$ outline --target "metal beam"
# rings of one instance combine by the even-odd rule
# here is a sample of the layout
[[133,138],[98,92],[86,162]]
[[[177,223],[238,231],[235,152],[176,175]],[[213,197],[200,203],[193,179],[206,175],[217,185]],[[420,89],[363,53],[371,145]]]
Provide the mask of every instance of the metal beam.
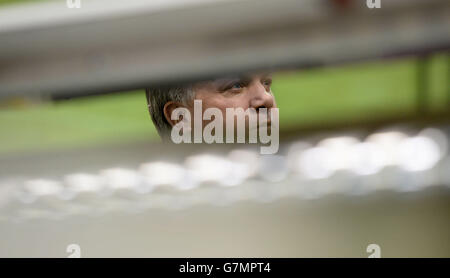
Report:
[[355,1],[346,10],[326,0],[304,0],[186,1],[89,1],[85,0],[80,9],[68,9],[64,0],[41,5],[6,8],[0,11],[0,97],[15,95],[42,95],[89,94],[124,90],[139,89],[151,84],[195,80],[227,73],[284,66],[309,66],[379,58],[450,49],[450,6],[447,0],[397,0],[383,1],[381,9],[368,9],[365,1]]

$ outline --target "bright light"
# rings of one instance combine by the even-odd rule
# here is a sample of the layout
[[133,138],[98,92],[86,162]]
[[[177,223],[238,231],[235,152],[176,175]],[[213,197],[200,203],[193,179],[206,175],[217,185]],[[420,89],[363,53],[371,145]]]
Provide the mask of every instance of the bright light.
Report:
[[335,172],[333,168],[326,164],[329,164],[328,157],[328,153],[326,148],[322,147],[315,147],[305,150],[307,151],[302,152],[300,156],[298,161],[298,165],[300,172],[308,178],[315,179],[321,179],[329,177]]
[[440,152],[441,158],[447,154],[448,150],[449,138],[440,130],[436,128],[427,128],[423,130],[417,135],[420,136],[427,137],[433,140],[438,146],[440,150]]
[[231,174],[228,179],[224,181],[226,184],[231,186],[241,184],[247,179],[256,175],[258,171],[259,154],[255,152],[244,150],[234,150],[229,153],[228,158],[232,164]]
[[403,140],[408,137],[403,133],[394,131],[388,132],[376,133],[368,137],[366,141],[367,142],[377,145],[378,151],[380,155],[379,160],[380,158],[380,163],[384,164],[384,166],[393,166],[398,165],[399,160],[398,153],[398,149]]
[[190,189],[196,187],[196,183],[190,181],[188,173],[184,168],[179,165],[171,163],[161,162],[153,162],[140,165],[140,170],[139,170],[142,175],[148,191],[150,191],[153,187],[166,185],[175,187],[179,189],[185,190]]
[[283,180],[287,177],[289,170],[287,163],[287,159],[283,156],[277,155],[272,155],[268,156],[262,156],[260,164],[260,169],[259,169],[261,177],[265,180],[271,182],[279,182]]
[[141,182],[141,178],[136,171],[120,168],[111,168],[113,169],[108,169],[100,171],[100,176],[105,180],[105,184],[110,188],[114,190],[123,189],[134,189],[139,186]]
[[90,174],[81,173],[77,173],[75,174],[71,174],[64,177],[64,183],[72,190],[76,192],[92,192],[99,191],[103,188],[104,184],[104,180],[99,176]]
[[47,195],[58,194],[62,189],[62,188],[59,182],[54,180],[41,179],[38,179],[34,180],[29,180],[24,183],[24,186],[27,191],[37,196],[43,196]]
[[256,152],[245,150],[234,150],[229,153],[228,158],[231,162],[236,163],[242,164],[246,165],[246,171],[245,176],[247,177],[251,177],[257,174],[258,168],[259,154]]
[[140,171],[144,176],[147,182],[153,185],[173,185],[179,182],[184,176],[184,169],[180,166],[174,164],[162,162],[155,162],[151,163],[147,163],[140,166]]
[[[293,195],[308,199],[318,198],[329,193],[360,194],[388,188],[395,188],[403,192],[422,189],[430,185],[449,185],[448,137],[443,131],[433,128],[426,128],[413,137],[400,132],[384,132],[372,134],[363,142],[356,138],[348,136],[325,138],[315,145],[303,141],[292,144],[286,155],[263,155],[247,149],[232,150],[226,156],[206,154],[190,156],[181,164],[158,161],[141,164],[137,170],[116,168],[102,170],[97,174],[77,173],[64,176],[61,181],[45,179],[19,179],[2,181],[3,187],[0,197],[2,204],[8,204],[15,197],[24,203],[32,203],[42,196],[51,196],[39,200],[39,208],[48,203],[50,208],[33,211],[34,207],[26,207],[19,211],[28,217],[49,217],[45,215],[60,215],[92,213],[96,214],[122,210],[139,211],[156,207],[178,209],[198,204],[228,205],[237,200],[252,200],[272,201],[283,196]],[[122,198],[120,193],[113,198],[102,198],[97,201],[102,203],[101,209],[91,205],[102,195],[109,194],[115,190],[132,191],[132,197],[136,193],[149,195],[142,198]],[[73,203],[67,202],[79,193],[93,192],[87,202],[82,198]],[[152,192],[157,186],[179,189],[159,192]],[[336,175],[337,171],[353,171],[354,174],[344,173]],[[210,183],[214,186],[199,187],[200,183]],[[382,168],[393,166],[391,171],[382,171]],[[300,174],[300,180],[297,175],[289,176],[291,172]],[[52,197],[60,198],[56,203]],[[437,171],[425,171],[433,168]],[[195,188],[195,191],[183,192]]]
[[200,182],[219,182],[227,178],[231,170],[231,162],[228,161],[220,157],[211,155],[198,155],[196,156],[192,156],[187,158],[185,163],[186,167],[192,174],[194,178]]
[[352,147],[352,163],[351,170],[360,175],[371,175],[376,173],[380,171],[385,165],[385,156],[382,149],[377,144],[371,143],[363,142],[365,143],[359,143]]
[[336,137],[332,138],[325,139],[318,143],[318,147],[322,147],[326,149],[326,160],[324,166],[329,168],[330,171],[344,170],[353,167],[353,156],[352,152],[353,150],[353,146],[360,142],[358,139],[353,137]]
[[196,181],[200,182],[215,182],[221,185],[230,186],[236,185],[240,183],[242,178],[243,173],[245,173],[245,164],[239,163],[234,163],[227,159],[218,156],[208,155],[200,155],[196,156],[192,156],[187,158],[185,163],[187,168],[189,172]]
[[56,195],[60,193],[62,189],[62,187],[58,181],[43,179],[35,179],[29,180],[24,182],[22,190],[18,191],[17,194],[18,199],[25,203],[31,203],[35,201],[39,197],[51,195]]
[[435,164],[439,161],[440,157],[440,153],[439,146],[431,139],[427,137],[421,136],[415,136],[417,137],[408,138],[403,141],[399,148],[399,155],[400,157],[399,166],[408,171],[420,171],[427,170],[435,166]]

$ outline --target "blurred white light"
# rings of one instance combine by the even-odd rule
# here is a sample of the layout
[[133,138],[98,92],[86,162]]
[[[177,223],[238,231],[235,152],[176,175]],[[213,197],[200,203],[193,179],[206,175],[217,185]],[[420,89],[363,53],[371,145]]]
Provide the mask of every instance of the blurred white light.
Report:
[[100,175],[104,180],[107,187],[114,190],[123,189],[134,189],[139,186],[142,180],[140,176],[137,171],[130,170],[121,168],[111,168],[113,169],[108,169],[100,171]]
[[153,185],[173,185],[179,182],[185,176],[184,170],[181,166],[174,164],[162,162],[155,162],[151,163],[147,163],[140,166],[140,172],[143,174],[146,181]]
[[24,182],[23,187],[16,192],[17,198],[24,203],[32,203],[38,198],[42,196],[53,195],[58,195],[61,191],[62,188],[58,182],[53,180],[41,179],[35,179],[33,180],[29,180]]
[[335,172],[333,168],[328,165],[328,157],[327,149],[323,147],[316,147],[305,150],[301,154],[298,161],[298,165],[300,172],[308,178],[315,179],[321,179],[329,177]]
[[29,180],[24,183],[24,187],[28,192],[37,196],[43,196],[48,195],[57,194],[61,191],[62,187],[58,181],[43,179],[36,179],[34,180]]
[[185,163],[187,168],[192,174],[194,178],[200,182],[213,181],[218,182],[226,178],[231,171],[231,163],[227,161],[220,157],[209,155],[200,155],[196,156],[192,156],[187,158]]
[[446,155],[448,151],[448,147],[449,139],[444,132],[436,128],[427,128],[423,130],[417,135],[420,136],[427,137],[434,141],[438,146],[440,151],[440,154],[441,158],[445,156]]
[[357,144],[352,147],[352,163],[351,170],[360,175],[371,175],[376,173],[380,171],[385,165],[385,156],[382,149],[377,145],[373,143],[367,143],[366,142]]
[[230,186],[240,184],[235,182],[236,176],[232,176],[234,174],[238,176],[244,171],[245,165],[237,163],[234,163],[228,160],[218,156],[208,155],[199,155],[193,156],[187,158],[185,163],[187,168],[189,172],[196,181],[201,182],[216,182],[222,185]]
[[352,167],[353,161],[353,156],[352,152],[353,150],[353,146],[360,142],[358,139],[353,137],[349,137],[338,137],[325,139],[321,141],[318,145],[318,147],[322,147],[326,149],[326,161],[325,166],[330,168],[330,170],[334,171],[348,169]]
[[161,162],[155,162],[151,163],[147,163],[140,166],[140,173],[142,174],[144,182],[146,186],[147,192],[153,188],[157,186],[161,186],[166,185],[172,186],[182,190],[186,190],[191,189],[197,186],[197,183],[192,180],[188,173],[184,168],[179,165],[171,163]]
[[289,167],[292,171],[296,172],[300,171],[299,167],[300,163],[299,164],[300,155],[306,150],[313,147],[312,145],[306,142],[295,142],[290,146],[288,151],[287,154],[287,162]]
[[76,192],[94,192],[99,191],[103,188],[104,184],[104,179],[101,177],[96,175],[81,173],[74,173],[76,174],[72,174],[65,176],[63,180],[66,185],[72,190]]
[[262,178],[267,181],[272,182],[279,182],[285,179],[289,173],[289,169],[287,164],[287,160],[284,156],[276,155],[272,155],[268,156],[262,156],[260,160],[260,166],[259,171]]
[[176,188],[183,191],[193,189],[199,186],[199,184],[198,180],[195,179],[190,171],[185,171],[184,170],[185,174],[182,180],[181,180],[177,183],[175,185]]
[[258,171],[259,154],[255,152],[246,150],[234,150],[229,153],[228,158],[231,163],[231,171],[230,175],[227,179],[223,181],[223,184],[230,186],[242,184],[245,180],[256,175]]
[[258,168],[259,155],[257,152],[245,150],[234,150],[229,153],[228,158],[231,162],[240,164],[245,165],[245,172],[241,174],[246,178],[251,177],[257,174]]
[[378,148],[380,163],[383,161],[384,166],[388,166],[397,165],[399,161],[398,149],[403,140],[408,137],[403,133],[395,131],[387,132],[376,133],[371,135],[367,138],[366,142],[375,144]]
[[231,163],[230,168],[230,174],[227,178],[223,179],[220,183],[223,185],[228,186],[234,186],[242,184],[248,177],[250,171],[248,165],[244,163],[234,162],[236,163]]
[[415,136],[417,137],[408,138],[403,141],[399,148],[399,153],[400,157],[399,166],[404,169],[408,171],[421,171],[425,170],[430,169],[439,161],[440,157],[440,153],[439,146],[431,139],[427,137],[421,136]]
[[[42,196],[51,196],[40,202],[37,211],[33,205],[20,210],[27,218],[36,217],[42,218],[50,215],[95,214],[128,210],[136,212],[155,207],[178,209],[201,203],[220,205],[228,205],[238,200],[257,199],[264,201],[272,201],[282,196],[293,194],[307,198],[317,198],[329,193],[361,194],[388,188],[394,188],[402,192],[419,190],[430,185],[450,185],[450,161],[447,156],[449,139],[444,132],[436,128],[426,128],[412,138],[401,132],[384,132],[370,135],[364,143],[353,137],[336,137],[323,139],[316,146],[303,142],[297,142],[290,147],[287,157],[279,155],[262,156],[257,152],[246,150],[233,150],[226,157],[205,154],[188,157],[183,165],[163,162],[153,162],[142,164],[137,171],[119,168],[107,169],[97,175],[78,173],[65,176],[62,181],[43,179],[2,181],[0,185],[0,205],[5,206],[14,194],[24,203],[30,203]],[[101,192],[110,193],[114,190],[129,189],[139,193],[147,193],[157,186],[167,185],[182,190],[195,189],[201,182],[210,182],[224,186],[236,186],[234,188],[202,187],[190,192],[157,192],[131,200],[118,194],[112,198],[102,198],[101,210],[94,207]],[[82,192],[94,192],[88,202],[54,202],[53,196],[66,200]],[[290,170],[299,171],[306,179],[297,180],[288,178]],[[237,186],[255,175],[262,179],[249,179],[244,186]],[[351,170],[360,177],[340,170]],[[385,166],[392,166],[380,173]],[[433,171],[425,171],[434,167]],[[277,184],[269,183],[285,181]],[[400,172],[398,167],[405,170]]]

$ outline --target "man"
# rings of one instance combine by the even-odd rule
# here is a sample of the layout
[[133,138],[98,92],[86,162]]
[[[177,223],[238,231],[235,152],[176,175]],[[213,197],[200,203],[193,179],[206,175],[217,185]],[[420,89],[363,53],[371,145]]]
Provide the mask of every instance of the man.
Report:
[[[149,111],[152,119],[163,141],[173,140],[173,136],[172,129],[185,119],[185,114],[174,116],[174,113],[182,109],[187,112],[188,124],[194,129],[192,115],[196,115],[195,108],[198,108],[197,103],[201,101],[201,110],[202,116],[208,109],[213,108],[225,115],[230,108],[242,108],[243,111],[255,111],[258,119],[260,118],[260,111],[269,112],[267,116],[267,121],[263,124],[268,124],[269,131],[271,121],[270,112],[277,106],[271,90],[272,78],[270,74],[256,74],[252,75],[244,76],[233,78],[224,78],[207,81],[184,86],[152,88],[146,90]],[[202,118],[202,131],[215,117],[209,119]],[[226,134],[225,127],[230,124],[226,116],[222,117],[224,132],[220,134]],[[251,112],[246,114],[245,125],[248,132]],[[235,129],[238,125],[233,125]],[[248,137],[249,132],[245,133]],[[261,123],[259,122],[258,129]]]

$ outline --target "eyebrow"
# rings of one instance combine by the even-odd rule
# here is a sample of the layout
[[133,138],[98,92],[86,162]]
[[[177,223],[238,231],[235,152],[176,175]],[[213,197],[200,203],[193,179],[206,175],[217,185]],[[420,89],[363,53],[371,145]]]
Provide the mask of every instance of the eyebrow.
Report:
[[213,80],[212,84],[220,91],[226,90],[229,87],[234,84],[239,82],[242,83],[248,84],[250,79],[245,77],[244,77],[234,76],[236,77],[231,77],[221,78],[214,80]]
[[[254,77],[255,79],[255,75],[244,75],[240,76],[232,76],[220,78],[215,79],[211,80],[211,84],[220,91],[222,91],[226,90],[233,84],[238,82],[242,83],[246,85],[250,84],[253,79]],[[270,78],[272,78],[272,74],[270,73],[264,73],[259,75],[259,79]]]

